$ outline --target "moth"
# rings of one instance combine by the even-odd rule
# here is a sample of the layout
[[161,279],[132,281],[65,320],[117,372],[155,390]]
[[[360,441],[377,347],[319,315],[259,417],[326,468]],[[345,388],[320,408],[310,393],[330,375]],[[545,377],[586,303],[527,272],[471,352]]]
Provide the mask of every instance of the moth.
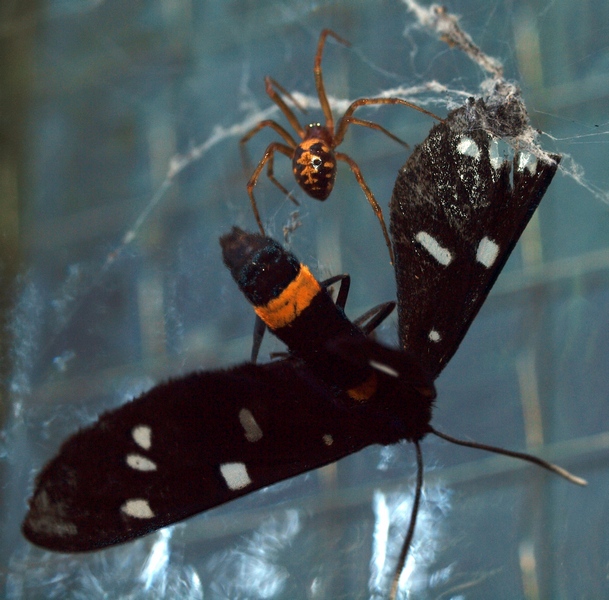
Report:
[[[369,340],[367,334],[392,306],[386,304],[366,315],[370,322],[360,328],[347,319],[343,310],[344,294],[335,305],[325,286],[316,281],[308,268],[273,240],[235,228],[220,240],[226,265],[263,322],[290,348],[289,358],[262,365],[250,363],[222,371],[196,373],[156,386],[138,398],[104,415],[64,443],[59,453],[40,473],[22,530],[31,542],[54,551],[72,552],[92,550],[128,541],[207,509],[282,480],[335,461],[372,444],[392,444],[404,440],[414,442],[419,462],[417,504],[423,475],[419,442],[427,433],[437,433],[430,425],[435,391],[432,378],[423,372],[416,357]],[[564,475],[559,468],[527,456],[524,457]],[[412,532],[417,513],[413,507]]]
[[[128,541],[260,488],[334,461],[370,445],[412,441],[417,453],[417,488],[410,525],[396,571],[390,597],[394,598],[415,525],[423,475],[420,441],[431,432],[456,443],[473,445],[437,431],[430,424],[435,393],[434,381],[456,350],[556,171],[559,156],[540,161],[525,153],[516,153],[512,161],[502,158],[497,144],[502,134],[487,124],[499,113],[474,100],[433,128],[399,173],[391,204],[391,228],[395,252],[401,350],[388,348],[366,338],[372,326],[352,324],[344,314],[344,294],[335,305],[326,290],[296,258],[271,239],[235,229],[222,239],[224,261],[263,323],[289,347],[289,358],[261,365],[250,363],[224,370],[194,373],[159,385],[124,406],[101,415],[97,422],[69,438],[38,476],[22,531],[31,542],[54,551],[72,552],[93,550]],[[578,483],[585,483],[558,467],[531,456],[481,445],[477,446],[532,461]],[[258,326],[254,346],[255,355],[261,334]],[[387,309],[382,308],[372,315],[372,323]]]

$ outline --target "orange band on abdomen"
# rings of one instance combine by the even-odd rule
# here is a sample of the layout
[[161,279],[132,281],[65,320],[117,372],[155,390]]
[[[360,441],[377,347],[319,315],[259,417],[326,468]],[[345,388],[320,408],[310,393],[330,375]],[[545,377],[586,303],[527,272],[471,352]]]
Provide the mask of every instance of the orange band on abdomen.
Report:
[[315,296],[321,292],[321,287],[317,281],[306,266],[301,265],[300,271],[296,277],[285,289],[278,297],[272,300],[264,306],[254,307],[256,313],[266,324],[271,330],[278,329],[288,325],[298,317],[302,311],[308,307]]
[[368,379],[358,386],[347,390],[347,394],[354,400],[359,401],[367,401],[374,395],[377,389],[377,377],[375,372],[373,371]]

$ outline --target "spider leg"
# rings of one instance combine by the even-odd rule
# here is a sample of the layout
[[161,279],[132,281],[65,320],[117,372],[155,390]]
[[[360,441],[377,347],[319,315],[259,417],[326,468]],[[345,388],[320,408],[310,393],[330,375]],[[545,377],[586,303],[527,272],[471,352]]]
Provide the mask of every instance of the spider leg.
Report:
[[263,128],[269,127],[281,136],[290,147],[296,147],[297,145],[295,141],[289,133],[278,123],[272,120],[263,120],[250,130],[241,138],[240,143],[241,147]]
[[301,111],[306,114],[307,112],[306,108],[299,103],[293,95],[289,92],[275,80],[268,75],[265,79],[265,83],[269,83],[280,92],[280,93],[289,98],[292,103]]
[[[278,151],[291,158],[293,153],[293,149],[283,144],[276,142],[272,142],[267,148],[262,158],[254,171],[247,184],[247,191],[251,201],[252,209],[260,230],[263,235],[265,235],[265,233],[257,206],[253,191],[262,170],[267,162],[272,161],[275,152]],[[273,176],[272,181],[278,183]],[[272,174],[272,167],[271,169],[271,176]]]
[[290,134],[279,124],[272,120],[263,120],[245,134],[240,141],[240,150],[242,165],[245,172],[251,171],[251,164],[249,155],[247,152],[245,144],[255,135],[261,130],[266,127],[273,129],[277,133],[286,141],[288,145],[294,148],[296,147],[296,143]]
[[355,110],[362,106],[390,104],[397,104],[406,106],[412,108],[441,122],[444,120],[428,110],[421,108],[415,104],[399,98],[363,98],[355,101],[351,104],[344,114],[338,126],[336,135],[334,139],[334,147],[337,147],[342,141],[349,125],[355,122],[351,117]]
[[387,247],[389,251],[391,265],[394,263],[394,255],[389,235],[386,226],[381,208],[365,181],[358,165],[346,154],[337,152],[335,155],[338,160],[342,160],[348,164],[360,186],[364,192],[380,223]]
[[279,89],[283,93],[289,97],[293,101],[296,106],[302,110],[302,108],[285,89],[269,76],[265,76],[265,86],[266,92],[269,96],[277,105],[283,113],[292,127],[298,134],[301,139],[303,139],[305,134],[303,128],[300,124],[296,116],[292,110],[285,102],[277,92],[275,88]]
[[323,29],[319,38],[317,51],[315,56],[314,69],[314,75],[317,93],[325,119],[325,125],[332,136],[334,133],[334,121],[332,113],[325,90],[322,73],[321,63],[325,41],[328,35],[332,37],[347,47],[351,45],[348,41],[341,37],[333,31],[329,29]]
[[[296,206],[301,206],[297,199],[293,196],[291,192],[286,189],[274,176],[274,153],[269,159],[267,163],[267,175],[268,179],[272,181]],[[287,156],[291,158],[293,154],[293,151],[288,154],[284,153]]]
[[349,124],[353,124],[362,126],[377,130],[383,133],[393,140],[405,147],[409,149],[409,145],[405,142],[377,123],[353,117],[349,117],[347,126],[345,126],[345,130]]

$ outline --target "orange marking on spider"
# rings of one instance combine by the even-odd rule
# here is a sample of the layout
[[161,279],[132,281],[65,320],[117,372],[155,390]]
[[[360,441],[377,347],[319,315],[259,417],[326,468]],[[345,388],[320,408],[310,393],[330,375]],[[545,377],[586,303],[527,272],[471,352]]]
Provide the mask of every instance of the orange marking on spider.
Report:
[[[336,162],[324,161],[323,156],[331,151],[325,144],[320,143],[316,140],[310,140],[309,148],[305,148],[305,143],[301,144],[302,150],[296,149],[293,161],[294,167],[293,172],[298,182],[302,187],[307,189],[314,198],[325,199],[329,193],[334,182],[336,171]],[[332,182],[326,182],[320,187],[320,177],[324,177]],[[312,190],[320,190],[313,194]]]
[[253,211],[261,233],[265,234],[253,191],[263,168],[267,165],[267,177],[294,203],[299,204],[289,191],[274,178],[274,153],[279,152],[292,160],[293,175],[300,186],[310,197],[322,201],[328,198],[334,186],[338,159],[348,164],[378,219],[393,263],[393,250],[380,205],[367,185],[357,163],[347,155],[334,151],[342,142],[349,126],[353,124],[370,128],[381,132],[402,145],[406,144],[379,124],[353,117],[355,110],[363,106],[389,104],[397,104],[409,107],[441,121],[440,117],[408,101],[398,98],[364,98],[356,100],[348,107],[335,128],[334,119],[324,86],[321,64],[326,37],[330,36],[347,47],[350,43],[328,28],[320,33],[314,64],[314,76],[317,94],[325,120],[325,125],[316,122],[302,127],[294,112],[287,104],[282,95],[287,98],[300,110],[305,110],[287,91],[269,76],[265,78],[266,93],[282,112],[301,141],[297,143],[286,129],[273,120],[264,120],[251,129],[240,141],[241,147],[265,127],[272,128],[286,143],[271,142],[246,185]]

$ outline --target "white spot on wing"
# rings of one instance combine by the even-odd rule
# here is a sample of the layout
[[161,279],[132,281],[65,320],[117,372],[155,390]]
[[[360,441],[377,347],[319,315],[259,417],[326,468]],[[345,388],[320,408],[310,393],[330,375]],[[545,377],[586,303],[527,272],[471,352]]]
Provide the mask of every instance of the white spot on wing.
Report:
[[331,446],[333,443],[333,439],[332,435],[328,434],[326,434],[322,437],[324,444],[328,445],[326,446]]
[[252,483],[244,463],[225,463],[220,466],[220,471],[230,490],[240,490]]
[[155,516],[149,505],[147,500],[143,499],[132,499],[127,501],[121,506],[121,510],[127,515],[135,518],[146,519],[152,518]]
[[533,175],[537,172],[537,157],[532,154],[527,152],[523,152],[518,155],[518,159],[517,168],[520,172],[526,169]]
[[157,466],[154,462],[143,456],[138,454],[129,454],[126,458],[126,463],[132,468],[141,471],[153,471],[157,470]]
[[449,265],[453,258],[451,252],[439,244],[435,238],[434,238],[426,232],[421,231],[415,235],[416,241],[420,243],[429,253],[434,258],[441,264],[445,266]]
[[474,140],[466,136],[462,136],[462,137],[457,146],[457,151],[465,156],[469,156],[475,159],[479,157],[480,153],[480,149]]
[[489,269],[494,264],[499,252],[499,247],[496,243],[485,236],[479,243],[476,255],[476,260]]
[[139,425],[134,427],[132,431],[132,436],[135,442],[142,448],[146,450],[149,450],[151,446],[151,428],[147,426],[143,425]]
[[250,442],[257,442],[263,437],[263,433],[251,412],[248,409],[242,408],[239,413],[239,420],[245,432],[246,439]]
[[433,329],[429,332],[428,336],[429,340],[433,342],[438,342],[441,340],[441,336],[437,330]]
[[399,377],[399,372],[387,365],[373,360],[369,360],[369,365],[373,368],[377,370],[393,377]]
[[491,165],[494,170],[498,170],[504,162],[504,156],[500,152],[499,142],[495,139],[493,139],[490,144],[489,149],[489,157]]

